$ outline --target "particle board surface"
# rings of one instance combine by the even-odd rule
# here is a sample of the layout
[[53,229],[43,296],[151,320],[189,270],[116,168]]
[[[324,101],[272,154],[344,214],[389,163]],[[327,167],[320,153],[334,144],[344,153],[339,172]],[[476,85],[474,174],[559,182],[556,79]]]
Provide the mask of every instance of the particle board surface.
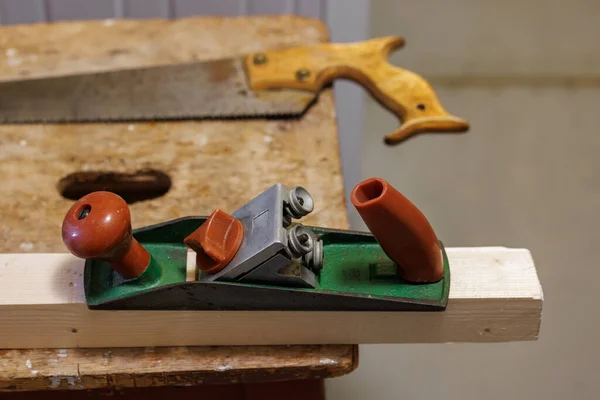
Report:
[[[318,101],[303,118],[292,120],[241,120],[157,123],[107,124],[0,125],[0,174],[3,180],[0,186],[0,252],[63,252],[64,248],[60,236],[60,222],[73,201],[62,198],[55,186],[62,177],[78,171],[108,171],[132,173],[149,167],[163,171],[172,178],[172,187],[165,196],[131,205],[133,226],[138,227],[188,215],[208,215],[216,208],[233,211],[274,183],[305,186],[315,198],[316,210],[305,222],[312,225],[341,228],[347,227],[334,107],[331,90],[325,89]],[[144,21],[94,21],[0,27],[0,80],[153,65],[184,61],[214,59],[240,55],[254,51],[326,41],[327,33],[321,22],[300,17],[279,16],[273,17],[215,18],[211,17]]]

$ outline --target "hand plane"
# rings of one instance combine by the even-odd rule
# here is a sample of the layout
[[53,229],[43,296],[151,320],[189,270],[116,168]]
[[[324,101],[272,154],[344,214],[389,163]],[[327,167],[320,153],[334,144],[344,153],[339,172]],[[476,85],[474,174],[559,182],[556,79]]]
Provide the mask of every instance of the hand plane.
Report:
[[317,99],[324,86],[339,78],[351,79],[365,87],[378,102],[397,116],[401,121],[400,128],[386,136],[386,144],[397,143],[415,134],[426,132],[465,132],[468,128],[467,121],[452,115],[445,110],[431,86],[420,76],[410,71],[390,65],[386,59],[391,51],[404,45],[404,38],[393,36],[346,44],[325,43],[253,53],[237,58],[185,63],[63,76],[57,76],[0,82],[0,123],[26,123],[181,120],[186,119],[274,117],[301,116]]
[[120,310],[239,310],[394,311],[440,311],[446,308],[450,284],[450,267],[442,245],[424,215],[405,197],[383,179],[373,178],[357,184],[352,193],[351,200],[371,232],[359,232],[302,225],[298,220],[314,211],[314,200],[305,188],[275,184],[230,214],[217,208],[209,217],[186,217],[132,231],[130,213],[124,200],[112,192],[93,192],[79,199],[66,214],[62,227],[63,242],[72,254],[86,259],[83,284],[89,309]]

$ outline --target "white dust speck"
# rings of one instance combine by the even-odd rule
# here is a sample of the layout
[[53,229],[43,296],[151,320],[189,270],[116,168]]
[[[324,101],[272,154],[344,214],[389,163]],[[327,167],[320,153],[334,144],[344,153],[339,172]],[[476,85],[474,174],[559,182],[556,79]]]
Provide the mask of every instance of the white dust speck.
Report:
[[242,181],[238,176],[232,175],[228,178],[228,183],[232,185],[237,185],[241,183]]
[[17,50],[13,48],[8,48],[7,50],[6,48],[5,55],[8,57],[13,57],[17,54]]
[[208,138],[205,136],[207,135],[200,135],[195,142],[197,145],[202,147],[206,145],[208,141]]
[[6,62],[7,65],[13,67],[19,66],[22,63],[21,59],[17,58],[10,57]]
[[63,358],[68,356],[68,350],[64,349],[60,349],[57,354],[58,357],[63,357]]
[[103,21],[103,25],[107,27],[113,26],[115,22],[115,20],[113,19],[106,19]]
[[82,166],[82,170],[84,171],[88,171],[90,170],[90,166],[89,164],[85,164]]
[[155,352],[155,348],[153,347],[146,347],[145,349],[145,353],[153,353]]
[[308,30],[307,34],[312,36],[316,37],[320,36],[320,32],[319,31],[315,26],[312,26],[308,28]]
[[80,383],[80,378],[71,376],[70,377],[58,376],[53,376],[49,377],[50,384],[49,385],[50,388],[56,388],[60,386],[62,380],[65,380],[68,386],[73,386],[81,388],[82,386]]
[[27,358],[26,363],[27,368],[31,369],[32,368],[32,364],[30,360],[28,359]]
[[[75,386],[76,382],[75,381],[75,377],[67,377],[66,379],[69,386]],[[79,379],[78,380],[79,382]]]
[[51,376],[47,378],[51,381],[49,386],[54,389],[55,388],[59,387],[62,380],[65,380],[69,386],[74,386],[80,388],[84,388],[81,384],[81,378],[74,376]]
[[330,358],[324,357],[319,360],[319,363],[322,365],[330,365],[337,364],[336,361]]
[[220,365],[219,365],[214,368],[215,371],[225,371],[230,370],[233,368],[229,365],[224,364]]
[[38,371],[37,370],[33,370],[31,371],[32,375],[37,375]]
[[21,250],[28,251],[32,250],[34,246],[33,243],[29,242],[25,242],[21,243],[20,246],[19,246]]
[[264,136],[263,138],[264,142],[268,143],[272,142],[273,138],[270,136]]
[[135,129],[135,125],[131,124],[129,124],[127,129],[130,131],[135,131],[136,127]]
[[25,140],[21,140],[19,143],[20,146],[27,146],[28,142]]

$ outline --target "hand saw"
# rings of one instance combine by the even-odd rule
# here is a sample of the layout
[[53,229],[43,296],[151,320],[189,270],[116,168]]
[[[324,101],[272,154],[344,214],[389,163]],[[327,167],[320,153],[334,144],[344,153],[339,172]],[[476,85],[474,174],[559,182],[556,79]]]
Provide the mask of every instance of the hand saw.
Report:
[[254,53],[237,58],[119,70],[113,71],[0,82],[0,123],[29,123],[172,120],[219,118],[289,117],[302,115],[316,100],[322,88],[337,78],[351,79],[364,86],[377,101],[401,119],[401,124],[396,131],[386,136],[386,143],[395,144],[414,134],[425,132],[463,132],[469,129],[467,121],[452,115],[444,109],[430,85],[420,76],[407,70],[393,66],[387,62],[387,54],[405,44],[402,37],[383,37],[356,43],[340,44],[326,43]]

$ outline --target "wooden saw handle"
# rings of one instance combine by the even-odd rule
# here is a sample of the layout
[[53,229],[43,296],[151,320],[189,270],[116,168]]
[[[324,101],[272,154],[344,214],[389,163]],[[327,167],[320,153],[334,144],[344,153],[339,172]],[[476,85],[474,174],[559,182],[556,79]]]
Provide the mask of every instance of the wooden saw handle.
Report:
[[365,87],[377,101],[392,112],[401,120],[401,124],[397,130],[384,138],[387,144],[396,144],[414,134],[428,132],[463,132],[469,129],[468,122],[449,113],[444,109],[430,85],[420,76],[407,70],[390,65],[387,60],[388,53],[404,45],[403,37],[384,37],[361,42],[345,44],[332,44],[328,43],[270,51],[248,55],[245,60],[250,86],[255,90],[284,89],[295,89],[306,90],[316,93],[333,80],[339,78],[351,79]]

